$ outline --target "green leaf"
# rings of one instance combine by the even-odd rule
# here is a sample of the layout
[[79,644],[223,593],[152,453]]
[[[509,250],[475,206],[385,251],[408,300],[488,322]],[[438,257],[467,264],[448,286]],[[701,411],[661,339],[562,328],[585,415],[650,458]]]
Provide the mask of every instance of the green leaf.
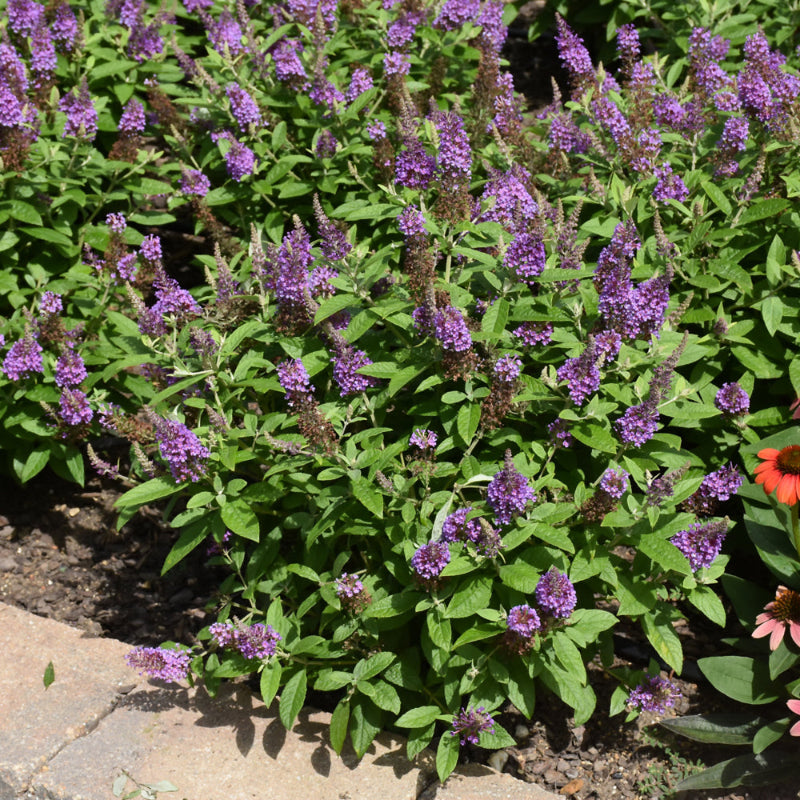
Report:
[[737,701],[750,704],[765,704],[776,700],[779,695],[770,681],[768,664],[764,661],[742,656],[721,656],[698,659],[698,666],[709,681],[717,690]]
[[655,615],[647,614],[642,616],[641,621],[643,629],[648,639],[658,654],[673,669],[680,675],[682,668],[682,661],[683,657],[680,639],[671,623],[672,619],[664,608],[659,608]]
[[731,713],[713,713],[715,714],[693,715],[661,720],[659,724],[671,731],[692,740],[705,743],[732,745],[749,745],[758,729],[764,724],[764,720],[755,714]]
[[203,523],[188,525],[182,532],[168,554],[163,564],[161,573],[163,576],[167,572],[184,558],[205,540],[209,533],[209,528]]
[[48,689],[50,685],[54,682],[55,678],[54,666],[52,661],[49,661],[44,672],[43,677],[43,682],[45,689]]
[[469,617],[478,611],[488,607],[492,592],[492,582],[489,577],[478,575],[469,575],[460,585],[452,597],[446,611],[446,616],[452,619]]
[[509,311],[508,304],[503,298],[497,300],[488,307],[481,321],[481,330],[486,333],[490,334],[496,338],[503,334],[508,316]]
[[526,667],[518,659],[514,659],[509,662],[509,680],[506,686],[508,699],[526,718],[531,719],[534,713],[536,696],[535,680],[530,676]]
[[260,691],[263,701],[267,707],[271,706],[279,687],[282,673],[282,666],[278,661],[274,661],[265,665],[261,672],[260,681]]
[[724,193],[714,184],[709,181],[705,181],[701,185],[707,195],[717,207],[719,209],[728,217],[731,213],[732,209],[730,203]]
[[471,403],[467,403],[462,405],[459,409],[457,417],[456,426],[458,433],[465,445],[469,445],[477,430],[480,421],[481,409],[478,404]]
[[689,601],[693,605],[710,620],[723,627],[726,621],[726,615],[724,607],[720,599],[711,587],[700,584],[686,594]]
[[606,453],[616,453],[619,447],[618,443],[610,433],[603,427],[598,424],[582,422],[578,425],[572,427],[570,430],[574,437],[591,448]]
[[540,572],[522,560],[514,564],[502,565],[499,572],[501,583],[524,594],[530,594],[536,589],[540,576]]
[[578,649],[571,639],[564,633],[559,631],[552,636],[551,641],[555,654],[559,661],[571,676],[575,680],[582,685],[586,684],[586,673],[583,660]]
[[789,727],[789,721],[786,719],[769,722],[758,731],[753,738],[753,753],[759,754],[776,741],[780,739]]
[[350,715],[350,705],[349,698],[345,697],[336,706],[331,717],[329,732],[332,747],[337,754],[341,754],[346,739],[347,731]]
[[656,601],[656,594],[653,585],[639,581],[634,582],[628,574],[618,574],[618,585],[614,591],[615,596],[620,600],[620,605],[617,612],[618,616],[643,614],[652,609]]
[[226,502],[221,511],[222,520],[232,532],[245,538],[256,542],[260,541],[260,529],[258,517],[243,498],[235,498]]
[[570,617],[570,623],[565,630],[566,634],[581,647],[596,642],[600,633],[616,625],[617,619],[612,613],[598,609],[576,609]]
[[357,689],[372,700],[377,707],[396,715],[401,710],[401,700],[396,690],[391,685],[381,680],[377,680],[373,682],[367,681],[360,681],[357,685]]
[[126,492],[115,501],[115,507],[122,509],[134,507],[140,507],[156,500],[166,497],[179,491],[179,486],[170,477],[161,476],[149,480],[144,483],[134,487]]
[[442,712],[438,706],[427,705],[429,706],[422,706],[409,710],[397,719],[394,724],[398,727],[403,728],[422,728],[426,727],[434,722]]
[[438,777],[443,784],[455,768],[458,762],[460,741],[458,736],[453,736],[447,731],[440,739],[436,757],[436,766]]
[[688,560],[677,548],[658,533],[642,535],[637,548],[650,558],[661,569],[673,570],[685,575],[691,574],[691,570]]
[[411,610],[416,604],[419,598],[419,593],[413,593],[409,592],[390,596],[374,602],[363,612],[362,616],[366,618],[387,618],[397,616]]
[[770,336],[774,336],[783,318],[784,312],[784,305],[781,299],[777,296],[771,295],[762,302],[761,307],[762,318]]
[[779,198],[771,198],[754,203],[744,211],[739,220],[739,226],[745,226],[751,222],[763,219],[780,214],[787,208],[788,204],[786,200]]
[[358,680],[365,680],[373,677],[379,674],[389,667],[395,659],[395,654],[388,652],[378,652],[368,658],[360,660],[356,665],[353,672],[353,677]]
[[769,660],[769,668],[771,680],[775,680],[778,676],[796,664],[800,659],[800,654],[794,652],[788,648],[785,641],[782,639],[777,648],[770,653]]
[[494,734],[484,730],[478,734],[478,742],[479,746],[489,749],[500,749],[506,747],[514,747],[517,743],[515,739],[499,724],[495,723],[494,728]]
[[407,756],[409,760],[413,760],[417,755],[429,745],[435,732],[435,724],[432,723],[425,727],[412,730],[408,733],[407,748]]
[[717,764],[697,774],[685,779],[673,788],[677,792],[721,788],[731,788],[743,785],[751,786],[766,785],[779,782],[796,776],[797,768],[797,755],[780,752],[768,752],[755,755],[743,755]]
[[381,729],[382,715],[378,708],[365,698],[357,697],[352,702],[350,725],[350,736],[355,752],[359,759],[364,755],[372,742]]
[[50,458],[51,452],[48,447],[38,447],[31,450],[24,462],[20,462],[15,457],[14,462],[15,471],[21,482],[25,483],[39,473],[47,464]]
[[287,730],[291,729],[294,722],[305,701],[307,690],[307,677],[305,669],[301,669],[291,677],[284,687],[280,697],[279,706],[279,716],[282,723]]
[[373,483],[367,479],[359,476],[352,481],[352,491],[355,498],[369,511],[375,516],[381,519],[383,518],[383,495],[375,488]]

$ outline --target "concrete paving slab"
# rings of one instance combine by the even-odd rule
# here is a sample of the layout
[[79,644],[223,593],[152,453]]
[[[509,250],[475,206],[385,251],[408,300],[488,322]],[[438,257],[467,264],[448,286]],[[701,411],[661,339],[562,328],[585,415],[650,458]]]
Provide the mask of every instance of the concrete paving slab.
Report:
[[291,732],[286,732],[277,716],[277,706],[268,709],[243,686],[225,685],[213,699],[202,688],[188,689],[153,685],[129,694],[96,729],[60,752],[37,777],[31,791],[36,800],[108,800],[113,781],[123,770],[141,783],[172,782],[178,793],[160,796],[196,800],[303,800],[313,797],[329,800],[414,800],[434,778],[432,758],[424,759],[412,765],[405,759],[403,738],[381,734],[360,763],[351,750],[341,758],[331,749],[327,733],[329,714],[304,708]]
[[533,784],[526,783],[508,774],[501,774],[486,766],[477,764],[460,765],[443,785],[438,782],[423,792],[417,800],[557,800],[564,799]]
[[[119,698],[119,687],[138,684],[139,680],[121,658],[131,648],[117,641],[89,637],[81,631],[28,613],[0,603],[0,800],[8,800],[23,790],[34,775],[50,759],[70,742],[91,730],[109,713]],[[55,679],[47,690],[43,683],[43,677],[49,661],[53,663]]]

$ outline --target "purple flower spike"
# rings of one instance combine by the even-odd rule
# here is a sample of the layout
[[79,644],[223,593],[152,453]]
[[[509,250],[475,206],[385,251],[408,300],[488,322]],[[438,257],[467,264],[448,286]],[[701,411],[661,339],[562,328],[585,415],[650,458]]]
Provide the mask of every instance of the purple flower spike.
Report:
[[514,468],[510,450],[506,450],[504,468],[497,473],[489,484],[487,491],[487,502],[494,512],[497,524],[502,525],[509,523],[512,519],[523,512],[528,504],[536,500],[536,496],[523,475]]
[[410,444],[422,450],[432,449],[436,447],[438,438],[436,433],[427,429],[417,428],[412,434],[409,441]]
[[727,519],[702,523],[698,522],[690,525],[689,529],[678,532],[670,540],[689,561],[693,573],[701,568],[709,568],[719,554],[727,532]]
[[629,696],[628,705],[632,708],[636,708],[640,710],[663,714],[668,707],[673,707],[681,694],[676,685],[671,681],[658,675],[654,676],[646,675],[644,681],[632,690]]
[[59,411],[60,418],[67,424],[71,426],[75,426],[91,422],[93,415],[92,409],[90,408],[87,396],[80,390],[65,388],[60,398]]
[[3,371],[9,380],[15,381],[32,373],[42,373],[44,369],[42,355],[43,349],[33,336],[32,332],[28,332],[23,338],[17,341],[12,345],[3,362]]
[[611,497],[615,499],[620,499],[627,490],[629,475],[625,470],[620,469],[609,468],[604,473],[599,482],[600,487]]
[[164,648],[142,647],[137,647],[125,656],[126,663],[141,675],[145,674],[153,678],[171,682],[177,682],[186,678],[189,673],[190,653],[182,650],[172,650]]
[[750,398],[746,391],[736,382],[730,382],[724,384],[715,397],[715,406],[726,415],[734,417],[746,415],[749,411]]
[[432,542],[419,548],[411,558],[411,565],[417,575],[425,581],[435,581],[449,562],[451,557],[447,542]]
[[536,601],[543,612],[555,618],[569,618],[577,603],[577,598],[575,590],[567,575],[552,567],[548,572],[541,576],[535,590]]
[[452,724],[453,730],[449,732],[451,736],[459,735],[462,746],[467,743],[478,744],[480,733],[486,731],[493,734],[495,730],[493,719],[483,707],[462,708],[459,714],[455,715]]
[[195,434],[182,423],[152,415],[151,419],[155,427],[155,433],[161,456],[167,462],[174,480],[179,483],[185,481],[197,482],[206,472],[206,463],[211,454]]
[[542,628],[540,617],[535,609],[527,605],[520,605],[514,607],[509,610],[507,620],[507,625],[508,629],[521,638],[529,640]]
[[84,77],[76,94],[70,93],[60,99],[58,109],[66,113],[67,119],[62,136],[73,136],[93,140],[97,132],[97,114],[89,93],[87,81]]

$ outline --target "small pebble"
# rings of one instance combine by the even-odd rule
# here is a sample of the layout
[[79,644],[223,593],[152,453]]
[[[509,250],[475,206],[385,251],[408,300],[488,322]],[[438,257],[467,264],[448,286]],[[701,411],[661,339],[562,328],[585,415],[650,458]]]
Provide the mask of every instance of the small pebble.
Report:
[[496,770],[498,772],[502,772],[505,765],[509,758],[509,754],[504,750],[499,750],[491,753],[488,759],[489,766]]

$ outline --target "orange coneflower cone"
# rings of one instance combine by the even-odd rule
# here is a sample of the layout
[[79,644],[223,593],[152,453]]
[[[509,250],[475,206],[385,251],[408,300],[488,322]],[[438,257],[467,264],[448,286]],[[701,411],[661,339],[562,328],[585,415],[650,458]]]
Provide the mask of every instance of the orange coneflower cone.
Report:
[[779,502],[792,506],[800,500],[800,445],[790,445],[779,450],[772,448],[767,448],[760,451],[757,456],[765,460],[754,469],[756,476],[755,480],[757,484],[763,484],[765,492],[770,494],[777,489],[776,496]]

